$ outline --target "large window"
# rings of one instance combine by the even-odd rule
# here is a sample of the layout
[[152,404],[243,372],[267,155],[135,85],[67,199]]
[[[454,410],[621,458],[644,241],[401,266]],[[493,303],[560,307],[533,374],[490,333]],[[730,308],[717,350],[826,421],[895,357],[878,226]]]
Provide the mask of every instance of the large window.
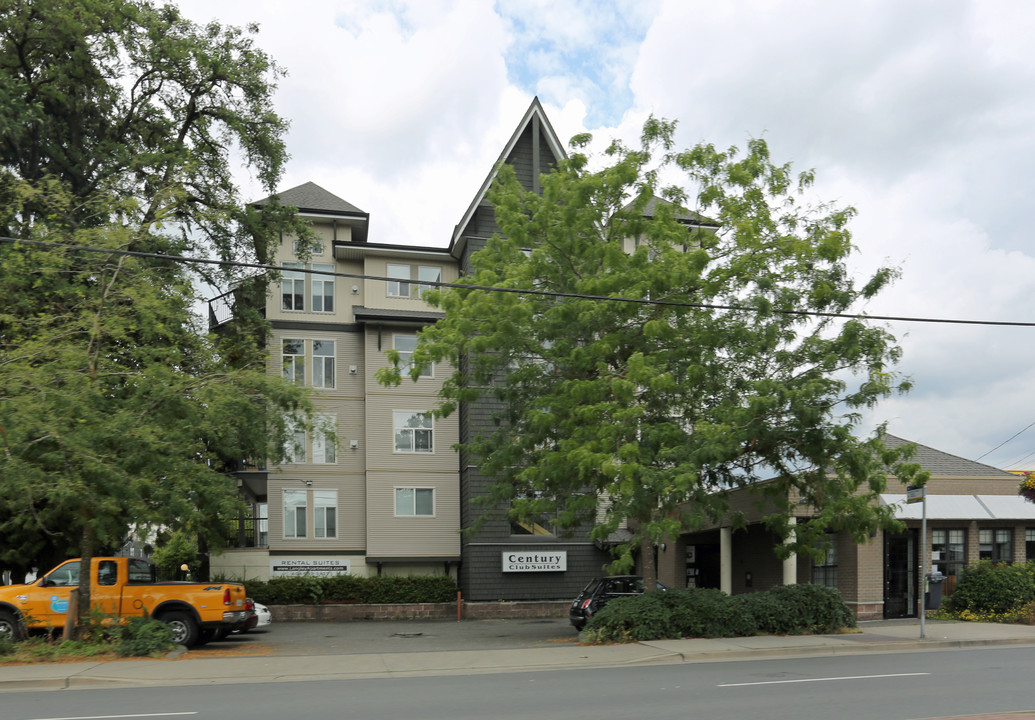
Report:
[[426,412],[395,411],[393,415],[394,421],[394,451],[400,453],[433,453],[433,420],[431,414]]
[[410,275],[411,269],[409,265],[388,263],[386,275],[390,279],[387,283],[387,296],[410,298]]
[[314,516],[314,538],[336,538],[337,490],[315,490],[313,494]]
[[[442,271],[440,267],[432,266],[419,266],[418,271],[418,280],[422,283],[427,283],[431,282],[436,283],[441,282]],[[418,297],[423,297],[424,293],[429,290],[433,289],[437,286],[422,284],[418,286]]]
[[1035,560],[1035,528],[1026,528],[1025,535],[1025,540],[1026,560],[1031,561]]
[[[313,274],[311,279],[312,285],[312,311],[317,312],[323,312],[330,313],[334,311],[334,277],[330,275],[323,275]],[[312,264],[312,270],[323,272],[333,272],[335,267],[331,264]]]
[[336,415],[328,414],[316,415],[312,444],[313,448],[313,462],[320,464],[330,464],[336,462]]
[[300,385],[304,384],[304,366],[305,362],[304,353],[304,341],[299,339],[282,339],[282,358],[283,376],[296,384]]
[[307,505],[307,490],[284,490],[284,538],[303,538],[307,536],[306,527]]
[[[396,334],[393,336],[394,344],[394,349],[400,354],[400,367],[404,368],[408,371],[413,368],[412,356],[417,346],[417,336],[414,334]],[[433,377],[432,365],[426,365],[421,367],[419,377]]]
[[979,559],[989,559],[996,562],[1010,563],[1013,561],[1012,528],[986,528],[979,530]]
[[286,440],[283,453],[285,463],[302,463],[306,462],[306,433],[304,428],[300,428],[290,421],[287,424]]
[[318,340],[314,339],[312,343],[313,361],[313,387],[330,389],[335,387],[335,340]]
[[819,545],[820,556],[813,558],[812,579],[812,584],[834,588],[838,588],[838,568],[837,535],[829,532],[825,537],[825,541]]
[[305,267],[300,263],[284,263],[282,273],[282,310],[304,311],[305,278],[303,273],[296,270]]
[[931,534],[932,540],[932,570],[942,573],[946,578],[943,588],[943,595],[950,595],[954,589],[957,577],[966,563],[966,529],[934,529]]
[[395,515],[400,516],[434,516],[434,490],[430,488],[398,487],[395,490]]

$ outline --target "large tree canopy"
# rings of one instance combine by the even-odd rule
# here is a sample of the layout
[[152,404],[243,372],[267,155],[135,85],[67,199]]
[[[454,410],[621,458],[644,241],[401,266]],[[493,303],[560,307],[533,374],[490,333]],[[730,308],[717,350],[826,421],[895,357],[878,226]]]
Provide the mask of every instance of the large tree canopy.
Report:
[[[542,195],[523,190],[509,166],[502,166],[490,194],[500,230],[473,258],[464,284],[521,291],[451,288],[429,293],[429,301],[445,310],[445,318],[422,332],[413,365],[447,359],[460,369],[444,383],[439,413],[447,415],[463,402],[491,401],[499,406],[495,427],[461,445],[496,483],[485,500],[490,511],[505,506],[517,520],[555,512],[560,529],[592,524],[592,537],[602,540],[626,521],[636,537],[621,549],[614,569],[630,567],[636,550],[700,527],[728,512],[728,490],[747,487],[765,495],[772,527],[785,532],[793,506],[803,499],[815,508],[816,518],[798,531],[797,550],[837,527],[863,537],[872,527],[894,521],[873,499],[899,455],[882,447],[878,438],[857,439],[859,412],[907,386],[890,371],[900,353],[888,330],[861,319],[834,318],[877,294],[895,275],[886,267],[859,285],[850,276],[845,263],[852,249],[848,223],[854,211],[802,202],[812,177],[771,162],[765,141],[751,140],[744,155],[703,144],[683,152],[672,151],[673,123],[652,119],[645,125],[641,150],[612,144],[602,169],[591,171],[588,156],[578,151],[542,180]],[[682,177],[683,185],[663,186],[660,177]],[[397,370],[382,373],[383,382],[399,382]],[[644,553],[646,575],[652,576],[651,553]],[[916,466],[899,466],[900,474],[915,472]],[[589,139],[573,140],[576,151]]]
[[[278,68],[253,42],[254,29],[192,24],[173,8],[141,0],[11,0],[0,8],[0,231],[0,285],[5,289],[0,314],[0,527],[3,566],[16,569],[44,565],[57,558],[117,547],[131,526],[160,525],[215,537],[219,520],[238,508],[227,460],[278,459],[288,414],[303,423],[311,410],[302,389],[266,375],[265,326],[256,312],[248,331],[209,336],[196,317],[198,267],[119,254],[126,250],[168,255],[195,254],[230,260],[270,262],[282,232],[306,239],[312,234],[292,209],[269,203],[257,208],[244,203],[232,175],[240,163],[272,194],[284,168],[286,122],[271,109]],[[205,273],[209,282],[234,283],[233,271]]]

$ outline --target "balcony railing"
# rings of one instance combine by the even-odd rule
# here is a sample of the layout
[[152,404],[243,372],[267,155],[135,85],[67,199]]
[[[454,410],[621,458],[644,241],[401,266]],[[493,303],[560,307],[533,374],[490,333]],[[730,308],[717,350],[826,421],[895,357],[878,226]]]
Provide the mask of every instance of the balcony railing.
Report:
[[268,548],[268,521],[267,517],[245,516],[228,523],[224,537],[227,547],[234,548]]

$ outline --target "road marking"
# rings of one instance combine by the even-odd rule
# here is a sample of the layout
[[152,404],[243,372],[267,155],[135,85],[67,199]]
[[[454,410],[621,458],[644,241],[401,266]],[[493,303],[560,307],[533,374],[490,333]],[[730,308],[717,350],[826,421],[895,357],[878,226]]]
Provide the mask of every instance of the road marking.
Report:
[[898,674],[885,674],[861,676],[848,676],[821,678],[797,679],[743,683],[736,683],[720,684],[716,687],[737,687],[759,685],[784,684],[814,682],[820,682],[842,680],[849,680],[883,678],[899,677],[922,676],[930,675],[930,673],[902,673]]
[[197,711],[189,711],[185,712],[154,713],[142,714],[105,715],[101,716],[82,716],[55,718],[38,718],[33,720],[111,720],[123,718],[141,718],[164,717],[191,715],[198,715]]

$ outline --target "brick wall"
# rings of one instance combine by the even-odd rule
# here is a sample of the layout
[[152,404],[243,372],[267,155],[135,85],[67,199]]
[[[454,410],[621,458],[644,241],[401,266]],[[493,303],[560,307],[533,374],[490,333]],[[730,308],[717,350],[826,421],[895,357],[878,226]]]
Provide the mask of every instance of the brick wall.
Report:
[[[309,605],[305,604],[271,605],[270,609],[276,621],[350,621],[373,620],[440,619],[457,619],[457,603],[415,603],[411,604],[385,604],[381,605],[341,604]],[[466,619],[514,618],[566,618],[570,601],[552,602],[465,602],[461,604],[461,618]]]

